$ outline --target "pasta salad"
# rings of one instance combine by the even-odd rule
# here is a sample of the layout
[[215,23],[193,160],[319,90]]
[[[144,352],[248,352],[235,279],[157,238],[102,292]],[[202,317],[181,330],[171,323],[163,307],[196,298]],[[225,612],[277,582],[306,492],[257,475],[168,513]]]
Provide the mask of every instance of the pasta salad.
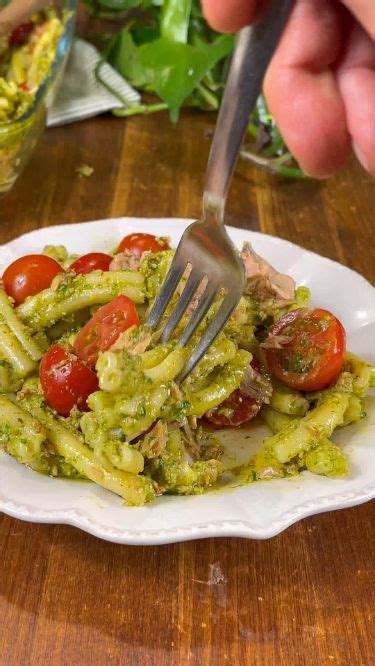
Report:
[[59,41],[64,30],[64,21],[60,18],[55,10],[51,8],[34,14],[29,21],[18,26],[8,35],[0,40],[0,123],[6,123],[20,118],[29,110],[33,103],[38,90],[49,74],[55,57]]
[[[297,475],[303,470],[333,478],[348,475],[348,461],[343,451],[330,440],[334,430],[365,419],[364,399],[375,382],[375,367],[346,350],[346,334],[341,322],[329,311],[309,306],[310,293],[306,287],[297,287],[291,277],[278,272],[246,243],[241,252],[247,276],[246,288],[235,313],[194,371],[182,384],[178,380],[186,360],[220,304],[220,294],[198,331],[185,348],[178,346],[179,335],[199,302],[199,295],[192,300],[170,343],[159,344],[160,332],[170,313],[168,309],[159,330],[151,332],[145,324],[148,312],[159,291],[174,256],[168,239],[137,233],[126,236],[113,254],[97,252],[71,257],[64,246],[47,246],[41,254],[26,255],[13,262],[4,272],[0,292],[0,448],[35,471],[54,477],[90,480],[119,495],[129,505],[141,505],[163,494],[199,494],[214,485],[225,471],[220,433],[224,430],[247,427],[253,419],[262,419],[270,430],[255,455],[236,471],[243,481],[254,482]],[[177,299],[189,274],[188,269],[173,299]]]

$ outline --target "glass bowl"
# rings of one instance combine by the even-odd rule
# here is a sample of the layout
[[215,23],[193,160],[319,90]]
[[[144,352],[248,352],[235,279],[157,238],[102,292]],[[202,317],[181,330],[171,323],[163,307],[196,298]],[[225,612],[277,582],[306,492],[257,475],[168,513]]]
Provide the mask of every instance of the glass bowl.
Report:
[[0,124],[0,194],[4,194],[10,190],[30,158],[39,138],[46,126],[47,111],[54,99],[55,95],[63,77],[65,67],[73,39],[77,4],[77,0],[59,0],[56,4],[66,15],[65,29],[60,39],[54,61],[49,75],[38,91],[32,105],[25,114],[15,121]]

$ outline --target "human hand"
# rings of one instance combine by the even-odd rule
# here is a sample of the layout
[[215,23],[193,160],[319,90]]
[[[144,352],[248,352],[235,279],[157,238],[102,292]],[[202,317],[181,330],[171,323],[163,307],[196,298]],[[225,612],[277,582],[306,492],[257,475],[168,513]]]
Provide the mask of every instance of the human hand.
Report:
[[[267,102],[287,145],[305,171],[312,176],[323,178],[333,174],[344,165],[348,158],[352,146],[360,162],[370,173],[375,174],[375,0],[297,0],[290,20],[268,71],[264,85]],[[253,20],[257,13],[267,4],[266,0],[202,0],[205,15],[213,27],[220,31],[236,31]]]
[[0,36],[6,34],[15,27],[25,21],[28,20],[33,13],[42,9],[52,4],[51,0],[12,0],[12,2],[3,8],[0,8]]

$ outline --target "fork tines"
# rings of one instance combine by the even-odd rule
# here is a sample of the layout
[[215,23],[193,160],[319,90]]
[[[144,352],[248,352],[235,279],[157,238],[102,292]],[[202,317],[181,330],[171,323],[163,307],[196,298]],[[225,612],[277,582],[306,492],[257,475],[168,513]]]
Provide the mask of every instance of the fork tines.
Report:
[[198,270],[190,263],[184,265],[177,265],[173,262],[162,288],[149,314],[147,325],[154,328],[158,325],[184,276],[188,275],[182,292],[172,312],[169,317],[161,335],[160,342],[165,343],[169,341],[173,333],[191,304],[197,299],[197,304],[177,344],[182,347],[187,345],[219,295],[224,295],[223,302],[199,341],[179,378],[180,383],[184,380],[203,356],[206,351],[216,338],[225,325],[234,310],[233,299],[229,297],[224,286],[219,284],[214,280],[209,281],[206,274]]

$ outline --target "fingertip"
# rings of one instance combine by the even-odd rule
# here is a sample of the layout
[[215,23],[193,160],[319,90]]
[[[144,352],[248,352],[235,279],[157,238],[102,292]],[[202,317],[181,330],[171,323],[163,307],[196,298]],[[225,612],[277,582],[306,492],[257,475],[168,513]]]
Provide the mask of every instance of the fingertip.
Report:
[[359,27],[353,30],[345,58],[340,67],[337,74],[339,87],[345,104],[348,127],[353,143],[353,149],[361,165],[371,174],[375,175],[375,79],[374,75],[375,67],[375,45],[365,33]]
[[359,162],[364,169],[371,175],[375,178],[375,156],[373,150],[368,150],[368,145],[364,151],[360,144],[353,142],[353,150]]
[[251,23],[260,2],[256,0],[228,0],[224,3],[217,0],[202,0],[203,11],[206,19],[213,29],[219,32],[236,32],[241,28]]
[[305,155],[302,151],[300,158],[296,153],[295,157],[302,171],[309,177],[318,180],[326,180],[332,177],[343,168],[346,164],[350,154],[350,150],[349,148],[344,152],[340,150],[340,154],[335,156],[334,158],[330,157],[327,159],[322,153],[318,153],[314,156],[310,155]]
[[310,176],[319,179],[325,179],[332,176],[346,165],[351,150],[351,141],[347,130],[344,106],[337,90],[333,76],[330,72],[314,75],[295,69],[284,71],[276,68],[266,77],[265,90],[270,109],[289,149],[305,172]]
[[304,136],[300,139],[295,140],[290,149],[295,156],[301,167],[309,176],[319,180],[324,180],[333,176],[343,168],[344,168],[349,158],[351,151],[351,141],[344,124],[333,126],[333,122],[324,124],[323,118],[315,117],[315,123],[312,119],[304,128]]
[[[327,126],[324,130],[322,125],[317,121],[315,125],[306,126],[303,130],[301,125],[301,137],[294,136],[294,139],[290,138],[287,128],[283,134],[285,141],[303,171],[310,177],[320,180],[324,180],[333,176],[345,166],[349,158],[351,150],[351,145],[350,140],[345,129],[341,131],[336,128],[330,130]],[[307,128],[308,133],[305,133]],[[302,137],[302,130],[304,134]]]

